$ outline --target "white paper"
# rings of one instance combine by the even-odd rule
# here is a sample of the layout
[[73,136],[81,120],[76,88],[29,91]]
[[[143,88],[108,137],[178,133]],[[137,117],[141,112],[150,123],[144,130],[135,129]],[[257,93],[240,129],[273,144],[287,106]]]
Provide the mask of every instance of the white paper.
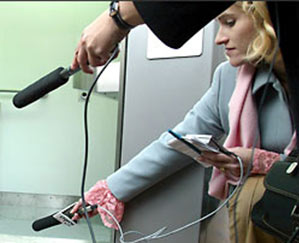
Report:
[[[96,92],[118,92],[119,90],[120,67],[120,62],[114,62],[110,63],[102,74],[97,83],[95,88]],[[96,70],[96,74],[97,74],[101,71],[103,67],[97,67]]]
[[[214,140],[213,141],[212,135],[200,134],[189,134],[185,136],[183,136],[183,139],[192,144],[201,151],[208,151],[218,153],[222,152],[221,151],[225,151],[225,148],[220,145]],[[200,155],[199,153],[198,153],[188,146],[183,142],[176,138],[172,138],[167,144],[176,150],[192,158],[205,167],[209,167],[212,165],[203,162],[198,159]]]
[[148,33],[147,54],[147,58],[150,59],[172,58],[181,57],[199,56],[202,54],[203,34],[203,30],[201,30],[196,34],[187,42],[180,48],[178,49],[174,49],[167,46],[156,37],[150,29],[148,29]]

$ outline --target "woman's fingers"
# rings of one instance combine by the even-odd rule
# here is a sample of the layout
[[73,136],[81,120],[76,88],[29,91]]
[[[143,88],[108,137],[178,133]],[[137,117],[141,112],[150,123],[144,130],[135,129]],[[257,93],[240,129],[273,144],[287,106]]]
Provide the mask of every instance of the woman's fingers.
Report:
[[[85,217],[84,211],[82,203],[82,202],[81,198],[75,205],[71,211],[69,212],[72,214],[73,214],[72,220],[76,220],[76,221],[82,218],[83,217]],[[99,213],[98,212],[96,207],[91,207],[92,211],[89,211],[87,216],[92,217]]]
[[71,211],[70,212],[71,214],[75,214],[74,215],[72,218],[72,220],[78,220],[82,217],[77,213],[78,211],[82,206],[82,200],[80,199],[75,205]]
[[[205,151],[198,157],[195,159],[200,161],[211,165],[218,168],[220,170],[227,175],[232,175],[236,177],[240,177],[240,170],[241,172],[239,160],[234,156],[230,155],[227,155],[223,153],[217,153]],[[243,173],[246,173],[247,169],[250,165],[252,158],[252,149],[250,148],[236,147],[228,149],[230,150],[230,151],[239,156],[239,157],[242,161],[243,171]]]
[[208,152],[203,152],[201,156],[197,158],[200,161],[211,165],[217,168],[221,171],[226,174],[231,174],[234,176],[240,176],[240,166],[236,158],[232,156],[229,156],[225,154],[220,153]]

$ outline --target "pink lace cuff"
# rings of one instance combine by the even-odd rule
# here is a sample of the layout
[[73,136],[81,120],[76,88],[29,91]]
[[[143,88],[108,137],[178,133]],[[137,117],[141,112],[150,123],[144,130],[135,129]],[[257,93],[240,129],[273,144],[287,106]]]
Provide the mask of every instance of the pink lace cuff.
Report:
[[251,174],[267,174],[273,164],[274,163],[279,160],[280,160],[280,155],[277,153],[255,148],[253,163],[253,168],[252,166]]
[[[124,213],[124,203],[120,201],[113,195],[108,187],[107,182],[104,180],[100,180],[87,192],[85,194],[85,199],[88,204],[93,205],[97,204],[98,205],[110,211],[114,216],[117,220],[119,222],[121,221]],[[99,208],[98,209],[97,208],[98,212],[99,213],[104,224],[106,226],[110,228],[118,229],[118,227],[114,221],[108,213],[103,210]]]
[[[214,166],[210,182],[209,183],[209,195],[210,195],[216,198],[223,200],[227,197],[229,189],[229,184],[236,185],[237,181],[238,183],[239,178],[232,176],[228,176],[215,167]],[[277,153],[264,150],[256,148],[255,150],[253,162],[253,167],[251,171],[251,174],[266,174],[274,163],[280,159],[280,155]]]

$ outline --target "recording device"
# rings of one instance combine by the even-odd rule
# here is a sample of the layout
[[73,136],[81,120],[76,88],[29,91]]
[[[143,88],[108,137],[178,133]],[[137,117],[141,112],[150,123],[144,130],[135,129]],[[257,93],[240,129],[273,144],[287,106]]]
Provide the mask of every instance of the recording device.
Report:
[[79,71],[80,71],[80,68],[73,70],[70,67],[68,68],[59,67],[45,76],[30,85],[21,91],[16,94],[13,99],[13,103],[15,107],[20,108],[22,108],[34,102],[55,89],[56,89],[64,84],[68,81],[69,77]]
[[[71,226],[76,225],[77,221],[72,220],[72,217],[75,215],[71,213],[70,212],[75,205],[75,203],[73,203],[65,208],[48,216],[39,219],[33,222],[32,227],[34,231],[38,231],[43,230],[47,228],[61,224],[68,225],[66,226]],[[97,208],[97,205],[90,205],[86,207],[87,212],[90,212]],[[82,208],[80,209],[79,209],[77,213],[81,216],[85,215],[84,214],[84,209]]]

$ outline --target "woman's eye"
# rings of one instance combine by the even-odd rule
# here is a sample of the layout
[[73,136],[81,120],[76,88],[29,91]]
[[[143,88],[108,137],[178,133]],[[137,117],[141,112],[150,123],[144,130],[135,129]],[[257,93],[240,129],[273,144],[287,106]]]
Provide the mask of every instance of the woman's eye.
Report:
[[226,20],[225,23],[227,25],[231,27],[234,26],[235,22],[235,20],[233,19],[228,19],[230,20]]

